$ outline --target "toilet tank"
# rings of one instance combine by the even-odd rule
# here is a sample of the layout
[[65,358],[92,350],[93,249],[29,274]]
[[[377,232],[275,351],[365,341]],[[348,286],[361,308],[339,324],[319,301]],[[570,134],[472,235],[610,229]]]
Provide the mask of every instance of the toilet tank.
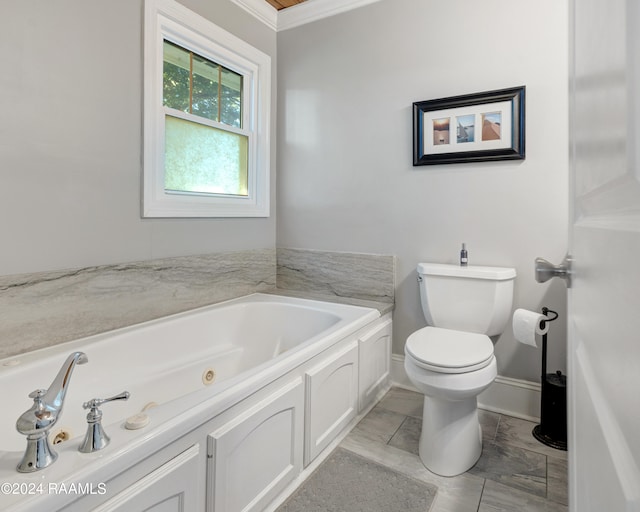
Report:
[[417,268],[422,308],[427,322],[431,326],[485,334],[489,336],[497,335],[502,333],[511,315],[512,309],[514,282],[517,273],[514,268],[479,266],[467,266],[433,263],[420,263]]

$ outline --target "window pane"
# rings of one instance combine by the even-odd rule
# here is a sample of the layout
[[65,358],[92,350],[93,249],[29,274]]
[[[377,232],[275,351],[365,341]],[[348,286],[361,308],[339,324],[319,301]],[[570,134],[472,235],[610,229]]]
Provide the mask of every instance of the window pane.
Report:
[[247,196],[248,166],[248,137],[172,117],[167,115],[165,127],[165,190],[179,192],[208,193]]
[[193,81],[192,104],[192,113],[218,122],[218,94],[219,66],[214,63],[194,54],[193,57]]
[[222,68],[222,79],[221,102],[220,122],[236,127],[241,128],[241,104],[242,76],[235,73],[225,68]]
[[164,40],[163,89],[163,105],[189,113],[190,105],[189,91],[190,85],[190,52]]
[[225,68],[214,62],[187,50],[164,39],[163,44],[163,105],[242,129],[241,113],[242,89],[242,75]]

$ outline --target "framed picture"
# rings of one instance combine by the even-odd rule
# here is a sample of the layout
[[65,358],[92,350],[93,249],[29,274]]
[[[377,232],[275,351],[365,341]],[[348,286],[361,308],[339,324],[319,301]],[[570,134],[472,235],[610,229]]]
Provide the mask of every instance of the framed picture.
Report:
[[525,158],[525,86],[418,102],[413,104],[413,166],[504,160],[517,160]]

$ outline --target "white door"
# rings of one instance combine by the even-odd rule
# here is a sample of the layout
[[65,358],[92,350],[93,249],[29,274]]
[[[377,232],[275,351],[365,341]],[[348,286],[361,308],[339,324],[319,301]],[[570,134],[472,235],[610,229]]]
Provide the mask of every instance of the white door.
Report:
[[640,511],[640,2],[636,0],[571,0],[571,34],[572,46],[570,138],[571,142],[571,188],[570,251],[574,259],[572,287],[569,292],[569,448],[570,510],[574,512],[596,512]]

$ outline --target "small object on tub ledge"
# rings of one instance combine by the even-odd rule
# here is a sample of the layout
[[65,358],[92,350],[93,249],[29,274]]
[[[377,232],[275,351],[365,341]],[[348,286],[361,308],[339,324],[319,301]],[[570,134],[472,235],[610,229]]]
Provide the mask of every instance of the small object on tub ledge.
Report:
[[140,429],[148,425],[150,421],[149,417],[146,413],[147,410],[157,406],[157,402],[151,401],[145,405],[142,409],[140,413],[135,414],[126,419],[124,426],[125,426],[125,429],[131,430],[135,430]]
[[149,417],[145,412],[141,412],[131,416],[126,419],[125,424],[125,429],[130,430],[137,430],[142,428],[148,425],[150,421]]

